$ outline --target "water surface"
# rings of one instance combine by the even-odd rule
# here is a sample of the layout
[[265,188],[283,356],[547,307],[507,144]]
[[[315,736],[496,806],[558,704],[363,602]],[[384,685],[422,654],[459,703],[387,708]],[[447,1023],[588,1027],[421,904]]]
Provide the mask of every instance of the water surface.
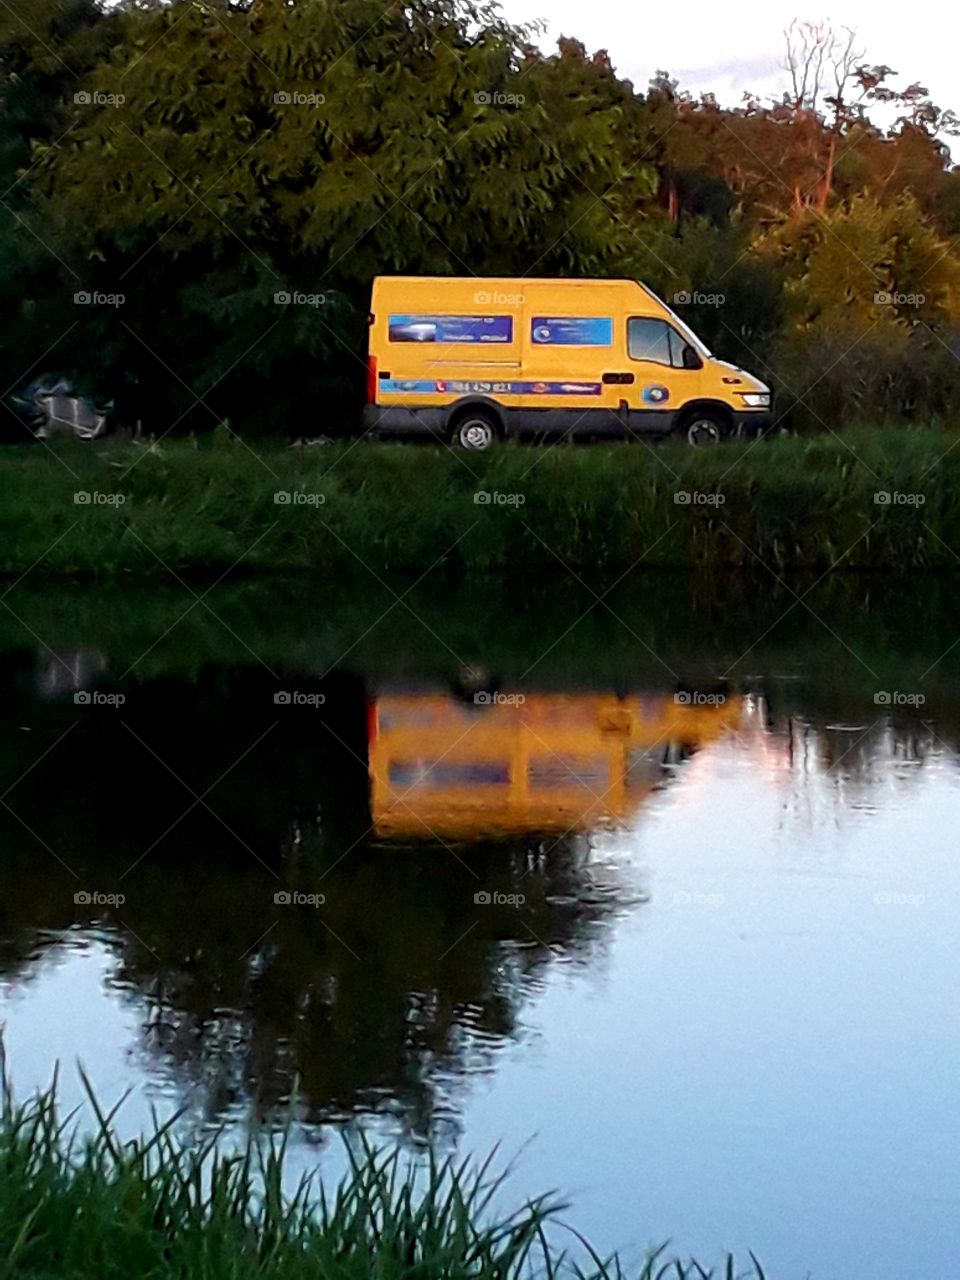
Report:
[[820,587],[803,599],[747,584],[701,585],[651,577],[609,592],[564,580],[542,584],[371,583],[369,591],[323,589],[305,581],[214,590],[199,607],[179,588],[137,596],[119,591],[16,587],[1,620],[0,827],[5,868],[0,909],[0,1016],[17,1091],[46,1082],[60,1059],[65,1104],[82,1096],[72,1063],[81,1060],[107,1103],[132,1088],[118,1122],[129,1132],[181,1105],[184,1131],[278,1119],[292,1105],[298,1120],[295,1163],[334,1176],[344,1163],[337,1133],[359,1129],[421,1149],[518,1155],[509,1196],[560,1188],[571,1201],[570,1219],[601,1248],[635,1259],[653,1242],[714,1262],[723,1248],[755,1251],[774,1277],[953,1276],[960,1256],[958,1046],[960,831],[960,672],[951,594],[944,583]]

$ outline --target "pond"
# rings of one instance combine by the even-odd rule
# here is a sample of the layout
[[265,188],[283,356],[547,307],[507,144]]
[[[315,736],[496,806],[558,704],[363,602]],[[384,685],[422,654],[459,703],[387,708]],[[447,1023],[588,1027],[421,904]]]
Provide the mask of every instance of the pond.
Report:
[[0,910],[0,1012],[10,1073],[19,1095],[47,1082],[60,1061],[64,1105],[81,1100],[78,1059],[106,1104],[132,1089],[117,1122],[128,1133],[181,1106],[185,1133],[296,1114],[295,1163],[333,1177],[343,1166],[342,1132],[482,1157],[499,1143],[512,1200],[557,1187],[570,1202],[567,1217],[603,1252],[617,1248],[630,1264],[659,1242],[707,1262],[752,1248],[771,1276],[838,1280],[952,1276],[960,1253],[958,1048],[960,1011],[960,665],[955,596],[949,581],[818,584],[810,590],[653,577],[630,582],[453,583],[434,577],[328,588],[306,580],[153,590],[13,583],[0,618],[0,831],[5,865]]

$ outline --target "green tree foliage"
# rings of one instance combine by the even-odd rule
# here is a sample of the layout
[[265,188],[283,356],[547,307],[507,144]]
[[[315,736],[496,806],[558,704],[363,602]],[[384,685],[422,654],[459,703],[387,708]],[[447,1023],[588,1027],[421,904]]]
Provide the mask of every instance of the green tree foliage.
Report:
[[[616,257],[620,163],[613,139],[619,109],[580,83],[565,60],[525,58],[524,33],[503,23],[493,8],[448,0],[421,0],[404,8],[374,0],[274,4],[261,0],[244,10],[178,0],[164,7],[126,9],[108,58],[78,77],[68,133],[44,157],[34,178],[33,229],[43,226],[84,290],[124,294],[123,307],[84,319],[100,364],[126,365],[162,414],[201,424],[264,404],[270,424],[289,412],[293,430],[312,430],[321,399],[344,399],[362,365],[364,299],[375,272],[448,274],[600,271]],[[278,306],[277,293],[312,301]],[[65,306],[74,286],[67,277],[60,292]]]
[[960,383],[949,341],[960,317],[960,260],[925,219],[914,196],[906,194],[886,206],[866,195],[821,215],[810,213],[798,220],[785,219],[756,244],[758,256],[775,260],[784,276],[788,320],[777,339],[777,363],[788,396],[799,397],[811,418],[880,416],[889,419],[949,411]]
[[0,309],[5,320],[0,335],[0,437],[7,438],[18,430],[4,393],[41,371],[43,359],[76,317],[64,314],[62,299],[71,279],[47,228],[35,222],[36,176],[45,156],[67,136],[71,122],[72,95],[80,80],[107,55],[118,25],[114,16],[104,14],[93,0],[34,0],[29,4],[0,5]]
[[[567,37],[549,57],[488,0],[248,0],[134,0],[104,8],[93,0],[10,0],[0,10],[0,297],[8,321],[0,338],[3,388],[54,369],[119,396],[124,419],[158,431],[216,426],[306,434],[355,421],[363,368],[368,290],[374,274],[624,275],[646,279],[668,299],[695,295],[686,317],[720,353],[764,371],[801,406],[811,385],[831,386],[822,362],[851,348],[888,353],[887,409],[945,413],[954,404],[951,381],[932,369],[955,342],[960,188],[943,139],[957,124],[918,84],[894,91],[889,67],[861,64],[854,37],[804,23],[790,29],[790,91],[770,105],[749,97],[733,110],[689,95],[664,71],[642,92],[616,76],[609,57]],[[869,120],[867,107],[892,103],[901,116],[886,134]],[[114,305],[73,301],[90,294],[112,296]],[[924,301],[875,303],[880,292]],[[864,393],[851,404],[866,413],[874,402]]]

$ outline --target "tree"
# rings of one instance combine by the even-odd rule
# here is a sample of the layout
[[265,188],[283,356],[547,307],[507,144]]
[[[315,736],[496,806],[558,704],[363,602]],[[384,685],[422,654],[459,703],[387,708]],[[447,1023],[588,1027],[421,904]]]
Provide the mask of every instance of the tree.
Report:
[[92,0],[16,0],[0,6],[0,308],[5,320],[0,340],[0,437],[20,431],[5,396],[45,370],[44,360],[56,362],[65,356],[58,344],[74,319],[70,277],[45,228],[29,216],[34,181],[46,149],[56,144],[70,129],[74,95],[84,77],[107,55],[119,27],[116,15],[106,13]]
[[908,412],[944,412],[958,388],[956,361],[949,346],[960,317],[960,262],[930,224],[913,197],[907,194],[885,205],[866,195],[823,216],[811,211],[803,220],[786,219],[757,243],[759,257],[779,262],[786,276],[787,320],[774,347],[774,359],[787,393],[808,400],[804,388],[816,389],[820,421],[845,421],[870,414],[901,417]]
[[[525,31],[502,22],[493,6],[460,0],[419,0],[402,8],[381,0],[301,1],[279,4],[258,0],[246,10],[176,0],[161,8],[123,10],[111,55],[82,78],[81,101],[68,105],[70,132],[50,146],[32,178],[35,227],[47,227],[59,255],[93,289],[126,295],[122,310],[84,317],[89,344],[127,366],[164,416],[211,422],[260,401],[277,417],[277,395],[295,384],[301,399],[344,394],[362,378],[362,327],[370,278],[385,271],[442,274],[601,272],[626,233],[618,223],[624,169],[614,144],[619,107],[595,91],[612,73],[597,63],[588,84],[569,59],[530,59]],[[309,306],[274,306],[274,294],[310,297]]]
[[[853,31],[797,21],[786,30],[786,92],[771,104],[748,94],[735,109],[689,94],[664,70],[641,92],[615,74],[610,57],[568,36],[547,56],[489,0],[215,0],[125,1],[11,0],[0,9],[0,304],[12,320],[0,339],[0,372],[7,387],[49,370],[129,393],[128,416],[157,431],[230,425],[310,434],[357,422],[370,280],[376,273],[625,275],[647,280],[662,293],[723,294],[726,304],[691,317],[708,339],[747,362],[788,359],[814,331],[841,344],[872,325],[915,353],[920,329],[949,343],[958,250],[942,237],[960,234],[960,190],[946,144],[957,119],[931,102],[921,81],[895,90],[890,66],[866,64]],[[924,304],[875,312],[874,292],[923,293]],[[876,106],[900,110],[885,132],[869,116]],[[75,296],[113,299],[103,306],[74,303]]]

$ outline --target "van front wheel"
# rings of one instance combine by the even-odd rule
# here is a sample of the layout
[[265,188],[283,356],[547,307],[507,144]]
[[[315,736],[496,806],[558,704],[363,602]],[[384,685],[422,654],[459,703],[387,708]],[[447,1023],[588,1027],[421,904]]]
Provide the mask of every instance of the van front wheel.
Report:
[[491,416],[481,411],[470,411],[462,416],[455,424],[452,433],[453,443],[466,450],[473,451],[482,451],[488,449],[496,442],[498,434],[497,425]]
[[677,431],[691,447],[704,447],[717,444],[729,434],[728,424],[720,414],[705,410],[693,412],[682,422]]

